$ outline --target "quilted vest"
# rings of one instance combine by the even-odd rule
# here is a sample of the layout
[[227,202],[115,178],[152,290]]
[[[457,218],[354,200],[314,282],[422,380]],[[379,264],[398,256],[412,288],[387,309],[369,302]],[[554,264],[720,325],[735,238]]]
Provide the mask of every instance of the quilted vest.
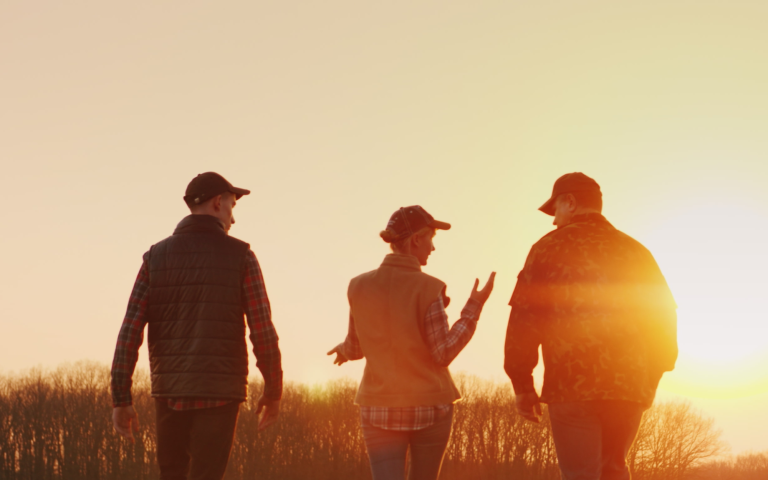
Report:
[[242,280],[248,244],[227,235],[217,218],[207,215],[189,215],[180,222],[172,235],[151,247],[143,258],[149,268],[148,339],[152,392],[153,397],[194,397],[245,400],[247,392],[248,361],[244,315],[242,304]]

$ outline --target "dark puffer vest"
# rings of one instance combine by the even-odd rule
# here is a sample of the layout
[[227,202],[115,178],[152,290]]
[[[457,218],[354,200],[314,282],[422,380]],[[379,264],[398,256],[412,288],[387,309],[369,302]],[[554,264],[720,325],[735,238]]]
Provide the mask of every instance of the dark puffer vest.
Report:
[[152,391],[153,397],[196,397],[244,400],[246,396],[248,361],[244,315],[242,304],[242,280],[248,244],[227,235],[217,218],[207,215],[189,215],[180,222],[171,236],[151,247],[144,257],[149,269],[148,338]]

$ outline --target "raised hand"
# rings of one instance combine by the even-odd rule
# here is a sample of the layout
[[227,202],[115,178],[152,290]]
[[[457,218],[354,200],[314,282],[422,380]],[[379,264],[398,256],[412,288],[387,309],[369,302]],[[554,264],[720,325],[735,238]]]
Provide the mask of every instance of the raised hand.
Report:
[[480,280],[476,279],[470,298],[479,302],[483,305],[489,297],[493,289],[496,273],[497,272],[492,272],[490,275],[488,280],[483,289],[478,291],[477,289],[479,285],[479,281]]
[[339,366],[348,361],[347,357],[343,354],[343,350],[342,348],[343,344],[339,344],[328,352],[327,351],[327,355],[331,355],[336,354],[336,358],[334,360],[334,364],[339,365]]

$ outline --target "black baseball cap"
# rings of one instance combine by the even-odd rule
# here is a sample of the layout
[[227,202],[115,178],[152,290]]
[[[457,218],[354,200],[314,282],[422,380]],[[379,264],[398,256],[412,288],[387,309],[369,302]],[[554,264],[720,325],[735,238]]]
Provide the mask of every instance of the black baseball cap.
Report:
[[206,172],[198,175],[190,181],[186,189],[184,200],[189,207],[201,204],[210,199],[225,192],[230,192],[235,194],[238,200],[244,195],[250,194],[250,190],[235,187],[222,176],[214,172]]
[[414,206],[402,207],[392,214],[385,230],[389,230],[395,233],[396,237],[393,242],[399,241],[409,237],[423,228],[428,227],[444,230],[448,230],[452,227],[449,223],[438,221],[424,209],[421,206],[415,205]]
[[558,196],[563,194],[588,191],[595,192],[602,195],[599,184],[595,180],[580,172],[576,172],[566,174],[557,179],[554,185],[552,196],[538,209],[548,215],[555,216],[555,203]]

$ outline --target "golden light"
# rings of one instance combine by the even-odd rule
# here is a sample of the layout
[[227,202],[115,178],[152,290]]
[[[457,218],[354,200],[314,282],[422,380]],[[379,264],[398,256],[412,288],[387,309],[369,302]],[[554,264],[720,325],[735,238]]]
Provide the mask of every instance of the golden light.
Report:
[[768,288],[768,252],[765,240],[768,233],[768,217],[751,202],[720,198],[712,200],[691,200],[685,207],[668,212],[645,241],[661,266],[678,304],[678,320],[680,355],[675,373],[666,375],[662,387],[675,393],[708,398],[735,398],[768,392],[768,304],[765,299]]

